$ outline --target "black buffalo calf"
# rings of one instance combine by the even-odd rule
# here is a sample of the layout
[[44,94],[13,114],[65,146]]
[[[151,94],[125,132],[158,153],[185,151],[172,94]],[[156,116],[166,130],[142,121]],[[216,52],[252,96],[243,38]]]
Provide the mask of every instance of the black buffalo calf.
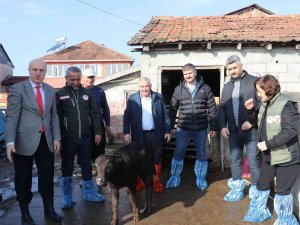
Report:
[[139,210],[137,206],[136,184],[138,175],[140,176],[146,187],[146,200],[144,214],[148,216],[151,212],[153,179],[154,167],[154,145],[148,142],[133,142],[120,148],[113,153],[113,155],[100,155],[95,161],[97,169],[97,175],[96,180],[97,184],[103,187],[109,184],[112,192],[112,224],[114,225],[118,223],[118,211],[119,189],[123,187],[128,187],[129,191],[129,198],[132,204],[133,210],[133,219],[138,222],[139,218]]

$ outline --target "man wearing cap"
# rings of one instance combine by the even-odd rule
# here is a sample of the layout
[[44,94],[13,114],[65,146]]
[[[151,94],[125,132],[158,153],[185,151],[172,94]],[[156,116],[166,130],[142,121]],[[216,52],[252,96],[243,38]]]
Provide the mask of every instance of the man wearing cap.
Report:
[[94,100],[96,104],[99,116],[100,123],[102,131],[102,136],[101,141],[99,145],[93,144],[92,158],[93,162],[99,155],[104,154],[105,154],[106,136],[106,131],[109,135],[111,131],[110,128],[110,110],[107,101],[105,93],[103,89],[97,86],[94,86],[95,79],[95,75],[94,72],[90,69],[86,69],[88,70],[84,70],[83,75],[85,79],[84,80],[84,86],[85,88],[90,90],[92,94]]
[[173,128],[178,111],[178,115],[177,130],[173,129],[171,131],[174,136],[176,133],[176,147],[172,161],[171,170],[171,176],[167,182],[166,188],[174,188],[179,186],[181,182],[180,174],[181,174],[183,167],[183,159],[186,148],[191,138],[193,138],[196,148],[196,153],[197,159],[194,168],[196,176],[196,184],[198,189],[203,190],[207,189],[207,182],[205,178],[207,173],[208,165],[206,154],[206,142],[208,125],[210,125],[210,131],[209,133],[211,137],[215,137],[217,126],[217,109],[213,93],[208,85],[204,83],[202,76],[198,75],[194,65],[189,63],[182,67],[183,75],[183,80],[175,89],[171,101],[169,110],[170,112],[171,127]]

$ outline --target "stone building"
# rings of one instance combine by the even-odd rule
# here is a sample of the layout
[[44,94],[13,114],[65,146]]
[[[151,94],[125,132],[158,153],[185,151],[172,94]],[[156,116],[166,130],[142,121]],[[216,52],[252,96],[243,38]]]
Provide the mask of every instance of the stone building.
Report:
[[[276,76],[279,80],[283,91],[291,95],[299,102],[300,98],[300,15],[278,15],[255,4],[224,15],[218,16],[155,16],[137,33],[131,39],[127,44],[135,47],[135,51],[141,51],[141,75],[150,77],[153,82],[153,90],[162,93],[168,103],[170,100],[174,89],[182,77],[181,67],[187,63],[193,63],[207,84],[209,84],[218,102],[225,82],[229,79],[226,73],[225,62],[227,57],[233,54],[239,55],[246,71],[259,77],[268,73]],[[227,141],[219,136],[208,141],[207,153],[213,164],[219,165],[223,168],[230,165],[229,149]],[[299,216],[299,196],[300,178],[297,186],[294,191],[296,209]]]

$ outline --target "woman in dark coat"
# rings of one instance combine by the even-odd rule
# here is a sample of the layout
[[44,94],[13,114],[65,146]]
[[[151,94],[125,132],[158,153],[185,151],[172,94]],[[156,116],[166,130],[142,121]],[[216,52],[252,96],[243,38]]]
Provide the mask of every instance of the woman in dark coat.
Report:
[[279,225],[299,225],[293,213],[293,198],[291,193],[291,189],[296,179],[300,169],[300,147],[298,135],[300,122],[300,116],[297,107],[297,102],[293,101],[290,97],[280,92],[280,86],[278,81],[273,75],[266,75],[256,80],[255,84],[259,97],[261,98],[262,104],[258,110],[254,110],[254,105],[252,99],[247,100],[244,105],[247,109],[248,116],[252,123],[258,123],[259,130],[257,147],[261,157],[261,168],[259,181],[256,186],[252,186],[249,191],[249,196],[251,200],[249,209],[243,220],[253,222],[260,222],[273,217],[269,210],[266,206],[271,184],[276,175],[276,194],[274,200],[274,209],[279,217],[274,224]]

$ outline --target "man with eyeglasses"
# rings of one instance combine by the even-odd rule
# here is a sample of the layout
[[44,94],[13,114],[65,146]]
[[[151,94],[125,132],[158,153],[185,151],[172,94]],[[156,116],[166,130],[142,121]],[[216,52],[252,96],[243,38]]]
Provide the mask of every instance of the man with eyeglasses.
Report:
[[61,153],[62,163],[61,167],[62,171],[61,185],[62,195],[62,200],[61,205],[62,209],[70,209],[75,203],[72,198],[73,184],[72,176],[74,168],[74,160],[76,153],[78,162],[81,168],[83,183],[82,182],[83,199],[89,201],[93,201],[97,202],[104,201],[105,197],[98,193],[98,188],[96,184],[92,179],[92,173],[91,154],[93,140],[96,144],[100,143],[102,133],[97,108],[90,91],[82,87],[81,82],[82,71],[77,67],[69,67],[66,71],[66,86],[60,89],[56,94],[58,117],[59,117],[62,139],[62,149]]

